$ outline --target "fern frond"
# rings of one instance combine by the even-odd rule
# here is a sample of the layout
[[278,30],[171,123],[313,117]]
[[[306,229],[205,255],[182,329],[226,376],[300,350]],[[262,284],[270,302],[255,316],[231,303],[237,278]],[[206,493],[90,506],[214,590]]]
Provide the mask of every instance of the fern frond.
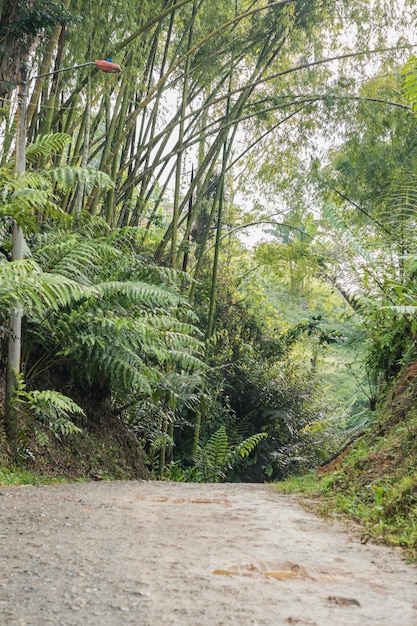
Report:
[[237,451],[241,458],[247,457],[254,449],[258,445],[261,440],[267,438],[268,434],[265,432],[261,432],[263,433],[258,433],[251,436],[246,439],[239,444],[237,448]]
[[[146,281],[118,280],[135,261],[138,255],[111,245],[111,238],[105,233],[99,241],[79,233],[61,231],[37,234],[33,239],[35,259],[30,262],[25,260],[12,271],[9,263],[0,268],[0,305],[6,312],[16,299],[21,303],[28,318],[28,334],[31,353],[39,355],[39,361],[30,364],[32,380],[44,366],[45,355],[57,362],[64,362],[76,377],[91,382],[109,385],[115,399],[131,393],[151,397],[157,387],[171,389],[168,372],[191,375],[202,373],[205,368],[202,358],[201,332],[188,320],[188,303],[176,289]],[[116,280],[106,280],[110,274]]]
[[114,183],[108,175],[101,171],[90,168],[84,168],[72,166],[64,166],[64,167],[45,170],[43,173],[45,177],[50,179],[59,184],[60,187],[64,190],[74,188],[77,183],[81,182],[89,187],[95,185],[103,189],[110,189],[115,187]]
[[74,302],[97,295],[97,290],[93,287],[83,285],[60,274],[41,273],[41,288],[46,298],[49,294],[51,298],[51,302],[50,306],[55,309],[61,308],[69,305]]
[[[61,435],[71,435],[82,431],[67,415],[80,415],[85,416],[83,409],[70,398],[54,390],[34,390],[26,393],[23,380],[21,378],[18,389],[16,401],[25,404],[29,411],[33,413],[38,420],[42,423],[59,439]],[[35,428],[36,437],[40,445],[47,445],[49,440],[46,434],[41,435],[41,431]]]
[[405,98],[410,105],[413,111],[417,111],[417,57],[413,55],[404,65],[402,69],[403,85],[402,91]]
[[139,302],[148,306],[168,304],[174,306],[181,302],[182,298],[165,288],[143,282],[133,282],[109,281],[96,286],[103,298],[113,298],[116,296],[119,298],[123,297],[123,301],[125,305],[132,304]]
[[42,172],[27,172],[23,175],[3,179],[0,175],[0,181],[3,185],[2,197],[0,199],[0,215],[7,215],[12,217],[26,230],[36,230],[37,223],[34,217],[41,215],[61,219],[68,219],[68,216],[64,213],[59,205],[54,202],[53,197],[53,185]]
[[352,231],[348,224],[338,212],[335,206],[327,202],[323,207],[323,215],[334,229],[342,233],[345,239],[348,239],[356,253],[360,255],[370,266],[374,265],[373,261],[370,256],[369,252],[363,245],[356,235]]
[[203,371],[206,367],[203,361],[197,357],[187,352],[171,349],[169,352],[169,360],[178,365],[182,369],[186,371]]
[[97,355],[96,359],[97,363],[102,370],[108,372],[111,376],[112,381],[118,389],[129,389],[130,392],[134,391],[149,396],[152,394],[151,382],[155,377],[155,372],[150,368],[145,366],[144,362],[140,359],[131,351],[126,350],[122,352],[119,350],[112,355],[110,361],[108,354],[104,353]]
[[103,279],[103,272],[113,271],[120,261],[122,254],[119,250],[113,248],[106,242],[87,240],[74,233],[61,232],[58,238],[38,248],[34,256],[44,269],[54,273],[58,273],[78,281],[85,285],[93,284]]
[[409,315],[414,316],[417,314],[417,305],[413,306],[414,305],[385,305],[387,306],[382,306],[381,309],[389,310],[394,311],[399,314],[409,316]]
[[89,297],[96,293],[94,287],[87,287],[63,276],[42,272],[38,264],[33,259],[27,259],[0,264],[0,307],[8,307],[19,300],[28,314],[36,312],[43,317],[47,309],[57,310],[68,305],[73,302]]
[[61,153],[65,146],[71,141],[71,137],[64,133],[53,133],[55,134],[39,135],[33,143],[27,146],[26,155],[28,162],[35,160],[40,157],[47,157],[54,153]]
[[210,438],[205,447],[205,449],[210,465],[215,468],[222,468],[226,460],[229,450],[229,444],[225,426],[221,426]]
[[35,412],[44,410],[45,407],[52,408],[57,411],[64,414],[79,414],[85,416],[84,410],[70,398],[54,390],[35,390],[30,392],[26,392],[26,399],[30,401],[31,406],[35,409]]

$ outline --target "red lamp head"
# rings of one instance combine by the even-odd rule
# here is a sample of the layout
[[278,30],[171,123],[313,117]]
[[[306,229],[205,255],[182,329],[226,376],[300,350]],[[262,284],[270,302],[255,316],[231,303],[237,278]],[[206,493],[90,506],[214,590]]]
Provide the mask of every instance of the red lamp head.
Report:
[[106,72],[121,72],[121,66],[117,64],[110,61],[104,60],[95,60],[94,63],[101,71]]

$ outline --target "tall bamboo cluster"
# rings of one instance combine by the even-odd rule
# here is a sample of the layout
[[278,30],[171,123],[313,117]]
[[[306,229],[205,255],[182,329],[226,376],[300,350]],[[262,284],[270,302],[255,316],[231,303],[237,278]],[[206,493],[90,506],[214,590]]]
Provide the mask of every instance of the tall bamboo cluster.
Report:
[[[64,0],[63,7],[73,18],[54,24],[38,42],[36,52],[31,59],[33,80],[28,114],[28,138],[57,131],[68,133],[72,138],[70,149],[55,158],[61,162],[100,169],[112,178],[115,187],[110,190],[80,184],[62,199],[62,209],[75,216],[83,211],[104,217],[110,227],[139,226],[149,230],[156,222],[163,227],[154,258],[177,268],[188,267],[190,241],[196,249],[192,271],[198,276],[208,239],[221,224],[225,175],[239,160],[236,138],[254,128],[252,121],[266,111],[275,110],[285,120],[289,111],[300,109],[298,102],[290,104],[285,98],[272,98],[274,91],[284,89],[286,75],[300,54],[307,31],[313,29],[322,3],[296,0],[176,0],[136,1],[111,3],[106,12],[90,0]],[[92,67],[46,76],[42,75],[97,58],[112,58],[124,68],[120,76],[103,75]],[[6,123],[3,158],[7,158],[13,146],[13,118],[11,114]]]

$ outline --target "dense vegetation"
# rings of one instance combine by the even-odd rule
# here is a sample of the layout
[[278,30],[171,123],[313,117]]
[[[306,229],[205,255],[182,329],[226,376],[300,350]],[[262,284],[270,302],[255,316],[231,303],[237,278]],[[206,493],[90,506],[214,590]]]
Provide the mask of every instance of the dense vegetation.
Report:
[[[151,476],[181,480],[275,480],[322,465],[368,429],[378,428],[377,409],[392,390],[393,381],[416,361],[415,214],[417,64],[406,36],[414,13],[414,2],[407,3],[401,15],[396,2],[301,0],[174,0],[114,2],[106,10],[88,0],[3,2],[0,14],[2,57],[0,66],[1,130],[0,175],[0,302],[4,396],[1,462],[62,476]],[[123,67],[121,73],[104,73],[90,60],[109,59]],[[262,241],[246,246],[245,233],[264,228]],[[18,369],[9,367],[17,346],[22,359]],[[22,254],[15,254],[19,231],[25,236]],[[23,63],[29,73],[27,86],[18,75]],[[23,170],[21,164],[22,137],[27,150]],[[23,311],[21,335],[14,322]]]

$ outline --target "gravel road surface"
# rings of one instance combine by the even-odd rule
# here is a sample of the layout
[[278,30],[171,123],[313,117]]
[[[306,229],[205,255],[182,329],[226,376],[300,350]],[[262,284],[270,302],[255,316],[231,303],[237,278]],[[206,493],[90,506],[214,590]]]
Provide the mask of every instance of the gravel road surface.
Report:
[[0,622],[1,626],[231,626],[278,626],[290,624],[325,626],[417,626],[417,569],[403,562],[400,551],[369,544],[363,545],[341,525],[320,519],[300,506],[295,496],[280,495],[265,485],[231,484],[192,484],[138,481],[134,482],[100,482],[0,488]]

